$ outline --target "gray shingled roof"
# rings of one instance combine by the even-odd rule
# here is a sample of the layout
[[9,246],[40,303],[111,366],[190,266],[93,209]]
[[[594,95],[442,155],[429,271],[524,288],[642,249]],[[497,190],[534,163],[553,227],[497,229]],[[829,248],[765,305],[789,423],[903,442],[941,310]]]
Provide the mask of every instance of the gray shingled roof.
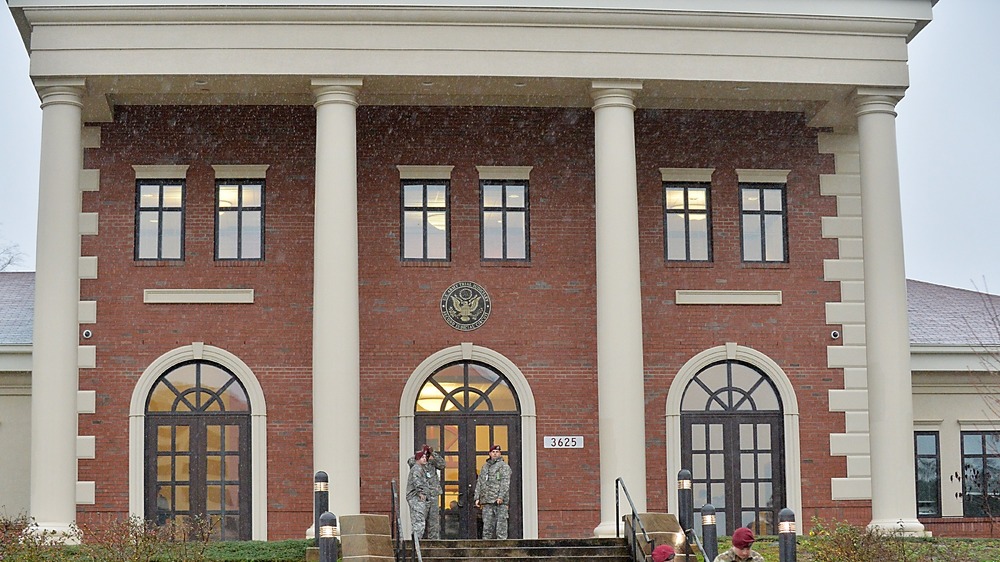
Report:
[[965,345],[977,347],[987,345],[1000,345],[1000,296],[970,290],[960,289],[914,280],[907,280],[910,343],[916,345]]
[[35,272],[0,272],[0,345],[23,345],[32,343],[35,278]]

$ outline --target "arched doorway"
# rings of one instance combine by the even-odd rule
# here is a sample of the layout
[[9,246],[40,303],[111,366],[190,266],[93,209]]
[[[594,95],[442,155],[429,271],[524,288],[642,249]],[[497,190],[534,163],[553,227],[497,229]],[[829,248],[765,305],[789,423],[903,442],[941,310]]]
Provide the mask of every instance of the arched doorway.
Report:
[[710,503],[716,508],[718,527],[728,535],[738,527],[747,526],[759,534],[775,534],[778,513],[786,504],[784,417],[781,398],[775,385],[763,372],[751,364],[734,360],[723,360],[704,367],[686,384],[681,401],[681,465],[691,468],[695,507]]
[[145,407],[144,456],[144,517],[161,525],[171,521],[190,522],[194,518],[201,518],[209,523],[213,540],[250,540],[252,536],[251,435],[250,401],[246,389],[234,373],[219,364],[203,360],[191,360],[172,366],[154,382],[148,394]]
[[465,360],[446,365],[429,376],[420,389],[414,407],[414,443],[429,445],[444,456],[447,466],[442,476],[441,517],[442,539],[476,538],[481,535],[481,513],[474,507],[473,498],[477,476],[488,457],[489,447],[500,444],[505,459],[512,467],[509,533],[510,538],[521,538],[523,517],[521,466],[521,429],[518,399],[508,380],[499,372],[486,364]]

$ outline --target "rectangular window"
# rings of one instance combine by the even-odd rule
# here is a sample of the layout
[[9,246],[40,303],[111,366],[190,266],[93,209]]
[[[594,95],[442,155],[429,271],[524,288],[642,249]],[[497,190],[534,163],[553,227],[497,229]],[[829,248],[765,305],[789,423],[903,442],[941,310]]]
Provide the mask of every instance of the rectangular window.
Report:
[[264,180],[238,180],[226,179],[217,182],[216,197],[216,217],[215,260],[262,260],[264,245]]
[[917,513],[917,517],[941,517],[940,449],[938,432],[930,431],[922,431],[914,433]]
[[784,184],[740,183],[743,262],[787,262],[787,219]]
[[402,260],[446,261],[450,259],[449,218],[449,182],[438,180],[431,181],[415,180],[402,180],[401,202],[402,243],[401,254]]
[[665,260],[670,261],[711,261],[711,231],[709,197],[710,185],[706,183],[690,183],[664,182],[664,228]]
[[136,202],[135,253],[136,260],[182,260],[184,253],[184,181],[175,179],[167,180],[151,180],[143,179],[137,181]]
[[963,515],[967,517],[992,517],[1000,513],[1000,432],[962,432],[962,457]]
[[486,260],[527,261],[529,257],[528,200],[528,183],[523,181],[489,180],[481,182],[481,234],[482,258]]

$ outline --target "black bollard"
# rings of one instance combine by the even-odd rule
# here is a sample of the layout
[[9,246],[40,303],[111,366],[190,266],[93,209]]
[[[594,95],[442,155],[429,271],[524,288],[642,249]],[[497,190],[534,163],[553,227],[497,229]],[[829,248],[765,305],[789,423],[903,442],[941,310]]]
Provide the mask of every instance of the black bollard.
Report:
[[320,562],[337,562],[339,555],[339,530],[337,526],[337,519],[335,515],[329,511],[325,511],[319,518],[319,552]]
[[694,515],[693,500],[692,477],[691,472],[686,469],[681,469],[678,473],[678,521],[683,531],[688,531],[694,529]]
[[780,510],[778,519],[779,553],[779,562],[796,562],[797,555],[796,550],[797,545],[796,540],[796,530],[795,515],[793,511],[787,507]]
[[319,471],[315,473],[314,482],[314,537],[318,542],[319,538],[320,516],[329,510],[329,481],[327,473],[323,471]]
[[701,508],[702,518],[702,541],[705,552],[705,560],[710,561],[714,560],[718,554],[718,533],[716,525],[716,508],[711,504],[706,504]]

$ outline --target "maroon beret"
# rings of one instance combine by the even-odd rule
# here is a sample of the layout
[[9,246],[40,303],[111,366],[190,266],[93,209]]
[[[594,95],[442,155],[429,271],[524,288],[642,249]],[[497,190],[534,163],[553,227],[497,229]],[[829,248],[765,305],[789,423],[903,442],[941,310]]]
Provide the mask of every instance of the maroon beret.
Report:
[[751,546],[756,541],[752,531],[746,527],[742,527],[735,530],[732,539],[732,544],[737,548],[746,548]]
[[653,562],[665,562],[673,559],[675,555],[675,550],[669,545],[660,545],[653,549],[651,557]]

